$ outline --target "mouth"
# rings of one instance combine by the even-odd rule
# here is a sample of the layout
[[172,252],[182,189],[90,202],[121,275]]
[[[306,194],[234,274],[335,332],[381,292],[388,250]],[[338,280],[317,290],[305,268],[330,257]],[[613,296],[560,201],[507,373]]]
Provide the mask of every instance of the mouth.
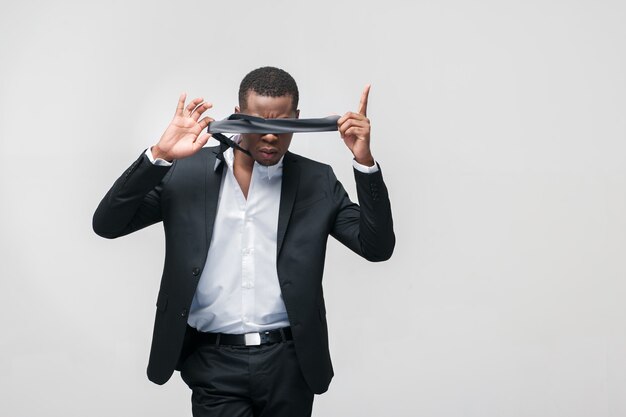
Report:
[[272,148],[263,148],[259,149],[259,154],[264,158],[272,158],[277,152],[277,150]]

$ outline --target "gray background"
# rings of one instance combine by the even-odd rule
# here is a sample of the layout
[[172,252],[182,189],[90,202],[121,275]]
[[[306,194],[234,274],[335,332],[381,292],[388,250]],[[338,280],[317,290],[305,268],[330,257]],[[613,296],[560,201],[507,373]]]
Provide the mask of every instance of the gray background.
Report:
[[[145,375],[164,245],[159,225],[113,242],[99,238],[91,230],[91,215],[105,191],[142,150],[155,142],[169,122],[181,91],[213,101],[215,119],[229,115],[235,105],[239,81],[249,70],[266,64],[286,68],[300,84],[302,118],[356,110],[363,85],[372,83],[369,114],[373,124],[373,149],[390,189],[397,231],[397,249],[391,262],[370,265],[333,241],[329,245],[325,284],[336,377],[328,393],[316,399],[314,416],[626,416],[626,256],[626,56],[626,4],[616,1],[515,1],[254,2],[2,1],[0,11],[0,416],[190,416],[189,393],[177,374],[162,388],[149,382]],[[351,195],[355,196],[349,153],[335,132],[294,137],[291,150],[331,164]]]

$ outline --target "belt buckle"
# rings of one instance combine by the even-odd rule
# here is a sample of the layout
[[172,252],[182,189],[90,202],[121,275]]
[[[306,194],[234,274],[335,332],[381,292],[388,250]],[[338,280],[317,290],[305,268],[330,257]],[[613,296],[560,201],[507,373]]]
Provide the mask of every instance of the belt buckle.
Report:
[[257,346],[261,344],[261,337],[259,333],[246,333],[248,334],[244,334],[244,339],[246,347],[247,346]]

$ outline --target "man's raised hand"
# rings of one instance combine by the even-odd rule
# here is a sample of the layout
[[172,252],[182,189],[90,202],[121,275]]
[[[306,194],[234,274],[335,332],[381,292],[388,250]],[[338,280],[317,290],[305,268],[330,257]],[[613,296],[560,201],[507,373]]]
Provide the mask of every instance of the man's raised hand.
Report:
[[367,116],[368,97],[371,85],[367,84],[361,96],[358,113],[348,112],[338,120],[338,129],[342,139],[353,154],[356,162],[369,167],[374,165],[374,160],[371,153],[370,146],[370,133],[371,129],[370,122]]
[[172,161],[176,159],[181,159],[192,155],[199,151],[207,142],[211,135],[203,131],[213,119],[209,117],[205,117],[199,120],[203,113],[212,107],[211,103],[206,102],[201,98],[196,98],[192,100],[185,107],[186,93],[182,93],[179,99],[176,111],[173,119],[161,137],[158,143],[150,149],[155,159],[160,158],[168,161]]

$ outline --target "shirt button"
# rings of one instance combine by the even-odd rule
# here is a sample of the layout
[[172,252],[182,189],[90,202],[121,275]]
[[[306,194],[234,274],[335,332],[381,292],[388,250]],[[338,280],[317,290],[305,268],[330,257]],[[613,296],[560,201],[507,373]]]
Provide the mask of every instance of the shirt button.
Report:
[[192,270],[192,274],[195,276],[198,276],[200,272],[200,268],[196,267],[195,266]]

